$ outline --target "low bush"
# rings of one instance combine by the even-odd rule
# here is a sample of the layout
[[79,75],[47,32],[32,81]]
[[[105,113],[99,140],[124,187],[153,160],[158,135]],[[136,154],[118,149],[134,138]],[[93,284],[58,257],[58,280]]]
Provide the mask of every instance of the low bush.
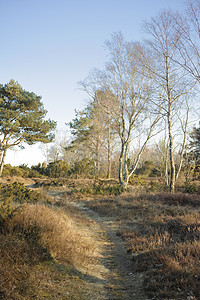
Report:
[[4,199],[5,198],[11,198],[15,203],[15,201],[22,204],[23,203],[36,203],[39,201],[41,201],[42,197],[41,193],[38,192],[30,189],[26,188],[24,184],[19,182],[14,182],[14,183],[6,185],[1,187],[1,193]]
[[100,185],[96,185],[91,188],[84,188],[79,190],[79,192],[84,194],[99,195],[114,195],[116,196],[124,192],[125,190],[122,186],[118,185],[110,185],[106,186]]
[[147,186],[147,191],[155,193],[165,191],[169,191],[169,187],[163,184],[157,183],[159,182],[151,181],[150,182],[150,183],[148,187]]
[[140,175],[136,175],[134,174],[130,177],[129,182],[129,184],[134,185],[140,186],[144,184],[144,180],[142,179]]
[[184,192],[186,193],[193,194],[197,194],[199,191],[199,185],[198,187],[196,183],[190,183],[186,182],[185,184],[185,188]]
[[12,201],[11,197],[2,199],[2,197],[0,203],[0,233],[5,233],[8,225],[11,219],[12,219],[19,208],[20,207],[14,207]]
[[2,175],[3,177],[10,176],[16,176],[25,178],[40,177],[42,176],[38,171],[33,169],[34,168],[29,168],[28,166],[23,164],[24,165],[16,166],[12,166],[9,164],[5,164],[3,170]]
[[164,193],[159,193],[150,198],[153,201],[160,201],[160,203],[171,206],[175,206],[188,207],[188,206],[195,207],[200,207],[200,195],[193,195],[181,193],[173,193],[175,194],[170,193],[162,192]]

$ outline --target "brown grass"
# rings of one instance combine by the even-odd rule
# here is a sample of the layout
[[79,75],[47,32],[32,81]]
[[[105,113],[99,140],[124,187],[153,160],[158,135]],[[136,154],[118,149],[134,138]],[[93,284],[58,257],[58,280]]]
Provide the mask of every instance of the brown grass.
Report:
[[194,195],[161,193],[159,194],[124,194],[111,199],[104,199],[94,200],[88,203],[89,206],[103,216],[108,216],[118,221],[119,227],[118,235],[127,241],[127,251],[132,254],[132,258],[134,263],[134,270],[138,272],[145,272],[145,278],[144,287],[149,297],[156,299],[188,299],[200,299],[200,285],[199,287],[200,276],[200,195]]
[[69,262],[74,265],[83,265],[94,252],[94,248],[90,239],[86,236],[84,232],[77,228],[72,219],[62,212],[58,210],[56,211],[50,208],[44,206],[36,205],[26,205],[22,213],[17,215],[13,220],[15,226],[17,225],[27,228],[36,230],[36,235],[39,230],[38,242],[44,247],[45,247],[53,258],[65,260]]
[[[17,212],[8,222],[0,235],[0,299],[29,299],[38,294],[36,283],[40,286],[40,291],[41,295],[49,293],[53,286],[54,292],[58,294],[57,285],[51,277],[51,272],[53,277],[59,277],[59,284],[67,280],[67,271],[63,275],[63,280],[57,271],[53,270],[55,264],[62,264],[73,270],[74,268],[79,269],[88,264],[97,257],[95,253],[97,245],[94,240],[82,230],[75,225],[72,218],[58,210],[40,205],[32,205],[24,204],[22,208],[21,212]],[[37,268],[43,269],[43,275],[38,276]],[[47,283],[46,280],[49,277],[51,288],[46,288]],[[45,266],[45,262],[49,262],[50,265]],[[80,295],[73,299],[81,299]],[[65,299],[65,296],[58,298]],[[46,297],[41,296],[41,300]],[[73,293],[76,295],[77,291]]]

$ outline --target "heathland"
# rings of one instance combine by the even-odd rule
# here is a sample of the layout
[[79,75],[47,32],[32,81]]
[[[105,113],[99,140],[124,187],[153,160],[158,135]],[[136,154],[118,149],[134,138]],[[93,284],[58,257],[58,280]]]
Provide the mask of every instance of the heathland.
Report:
[[200,299],[199,281],[200,277],[200,261],[199,257],[200,245],[200,196],[197,190],[192,194],[182,190],[173,194],[161,191],[162,183],[146,179],[134,183],[125,191],[113,180],[71,179],[25,179],[18,177],[2,177],[1,182],[0,223],[0,299],[138,299]]

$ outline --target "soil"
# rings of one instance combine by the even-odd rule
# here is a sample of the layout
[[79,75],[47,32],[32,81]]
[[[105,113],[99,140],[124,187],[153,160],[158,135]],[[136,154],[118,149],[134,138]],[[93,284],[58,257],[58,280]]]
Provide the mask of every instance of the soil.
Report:
[[[88,219],[90,226],[89,231],[99,240],[101,247],[101,257],[98,265],[94,265],[88,266],[87,270],[83,270],[87,279],[91,278],[94,285],[95,294],[89,290],[88,299],[95,300],[120,300],[124,299],[129,300],[145,300],[149,299],[145,293],[143,288],[144,274],[134,271],[134,262],[131,258],[131,255],[127,253],[127,251],[125,243],[117,234],[119,228],[114,218],[103,217],[87,207],[87,201],[70,201],[66,204],[76,209],[83,217]],[[59,194],[54,193],[54,197],[59,198]]]

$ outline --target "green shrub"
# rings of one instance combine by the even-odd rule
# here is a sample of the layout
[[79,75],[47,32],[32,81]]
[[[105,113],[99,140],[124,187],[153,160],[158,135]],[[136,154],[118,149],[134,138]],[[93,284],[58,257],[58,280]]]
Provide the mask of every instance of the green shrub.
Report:
[[8,228],[9,222],[13,217],[15,214],[15,213],[19,208],[14,207],[12,201],[12,197],[8,197],[3,199],[1,197],[0,208],[0,233],[5,233]]
[[169,187],[167,186],[154,181],[151,181],[149,187],[148,185],[147,191],[150,191],[155,193],[158,192],[167,192],[169,189]]
[[138,175],[133,174],[130,179],[129,182],[131,185],[139,185],[139,186],[144,184],[144,182],[142,178]]
[[11,184],[9,184],[1,188],[2,192],[3,198],[10,198],[14,201],[18,202],[19,203],[35,203],[41,200],[41,194],[36,191],[33,191],[27,188],[26,188],[24,184],[19,182],[15,182]]
[[195,183],[191,183],[185,182],[185,193],[194,194],[198,193],[199,189],[199,188]]
[[111,185],[107,186],[99,185],[95,185],[94,187],[90,188],[85,188],[80,190],[80,192],[84,194],[101,195],[114,195],[116,196],[124,192],[124,188],[122,186],[118,185]]
[[136,169],[135,173],[136,175],[140,175],[148,177],[155,177],[160,176],[160,172],[155,166],[153,161],[144,161],[144,162],[140,168]]
[[3,177],[12,176],[10,177],[14,176],[26,178],[37,177],[41,177],[42,175],[36,170],[32,168],[29,168],[27,165],[23,164],[19,166],[12,166],[9,164],[5,164],[3,170],[2,175]]
[[45,174],[50,177],[56,178],[63,177],[68,177],[69,173],[70,167],[68,163],[63,161],[64,160],[60,160],[53,162],[49,163],[45,170]]
[[71,177],[82,178],[91,178],[89,177],[93,176],[93,167],[94,163],[91,159],[87,158],[83,158],[82,160],[78,161],[75,162],[73,167],[69,170],[69,174]]
[[24,170],[17,166],[18,167],[13,167],[9,164],[8,164],[4,165],[4,166],[2,174],[3,177],[10,176],[14,176],[23,177],[24,173]]

